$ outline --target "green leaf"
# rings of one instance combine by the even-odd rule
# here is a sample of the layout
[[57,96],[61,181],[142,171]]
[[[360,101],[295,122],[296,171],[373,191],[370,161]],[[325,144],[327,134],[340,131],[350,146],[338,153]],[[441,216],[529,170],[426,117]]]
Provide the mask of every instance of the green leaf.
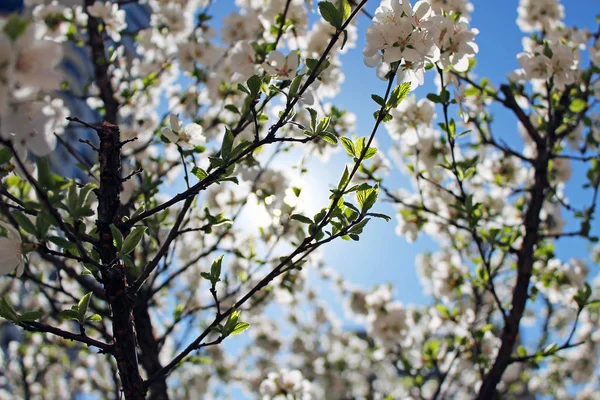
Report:
[[319,137],[330,144],[335,145],[336,145],[338,141],[337,137],[333,134],[329,132],[325,131],[318,133],[318,137]]
[[92,294],[92,292],[90,292],[85,295],[82,298],[79,302],[77,307],[79,315],[79,320],[82,324],[85,320],[85,314],[86,314],[88,310],[89,304]]
[[255,96],[260,92],[261,84],[262,86],[262,81],[260,77],[256,75],[252,75],[246,82],[247,85],[251,95]]
[[311,219],[303,215],[299,214],[294,214],[290,216],[290,219],[298,221],[302,223],[308,224],[312,224],[313,222]]
[[377,121],[380,119],[380,115],[382,115],[381,117],[381,121],[385,123],[393,119],[393,117],[385,110],[384,109],[382,114],[381,111],[383,110],[376,110],[373,115],[375,120]]
[[227,128],[224,136],[223,143],[221,149],[221,156],[224,160],[228,160],[233,146],[234,138],[233,134],[229,128]]
[[212,277],[209,273],[205,272],[202,272],[200,273],[201,277],[202,277],[207,280],[212,282]]
[[199,180],[204,180],[207,176],[207,172],[201,168],[197,167],[193,167],[191,170],[191,173],[196,176]]
[[38,311],[29,311],[22,313],[19,317],[20,321],[26,322],[30,322],[35,321],[42,317],[44,313],[40,310],[36,310]]
[[365,137],[360,137],[362,138],[358,138],[354,144],[354,147],[355,151],[354,156],[357,158],[361,156],[364,148],[365,146]]
[[231,159],[237,158],[242,152],[252,145],[252,142],[246,140],[242,140],[232,151],[230,155]]
[[222,266],[222,260],[224,255],[220,255],[212,264],[210,274],[212,283],[215,284],[220,281],[220,277]]
[[338,0],[338,9],[341,13],[343,22],[345,22],[350,16],[352,11],[351,6],[347,0]]
[[314,132],[316,131],[316,127],[317,111],[309,107],[306,107],[307,111],[310,113],[311,121],[310,128],[311,126],[311,131]]
[[579,113],[585,110],[587,103],[582,99],[577,98],[572,100],[571,104],[569,106],[569,110],[574,113]]
[[249,95],[251,94],[248,88],[246,88],[243,84],[239,83],[237,85],[237,89]]
[[326,1],[318,2],[319,10],[324,19],[337,29],[341,29],[343,21],[343,12],[341,12],[336,8],[334,4]]
[[363,160],[367,160],[371,158],[377,153],[377,149],[373,147],[369,147],[366,151],[364,156],[363,159]]
[[143,226],[139,226],[135,227],[125,239],[121,250],[118,254],[124,255],[128,254],[133,251],[142,238],[144,234],[148,227]]
[[102,321],[102,317],[98,314],[93,314],[86,318],[87,321],[91,321],[95,322]]
[[77,206],[79,208],[83,207],[87,202],[90,192],[97,187],[95,184],[88,184],[81,188],[80,191]]
[[235,326],[230,335],[235,335],[243,332],[249,328],[250,326],[250,324],[246,322],[238,322]]
[[11,159],[12,157],[12,153],[9,148],[5,147],[1,147],[3,148],[0,148],[0,164],[4,164],[8,163]]
[[388,101],[387,106],[391,108],[395,108],[406,98],[410,91],[410,86],[411,86],[409,82],[405,82],[396,87],[392,92]]
[[52,175],[50,171],[50,167],[47,158],[43,157],[36,158],[37,168],[38,180],[42,187],[52,189],[53,184]]
[[348,39],[348,34],[347,29],[345,29],[342,31],[343,37],[342,43],[340,49],[341,50],[343,50],[346,43]]
[[36,228],[29,218],[19,211],[13,211],[11,214],[17,222],[19,225],[19,227],[26,231],[28,233],[33,235],[37,237],[38,233]]
[[363,190],[357,191],[356,197],[358,203],[361,207],[361,212],[366,213],[374,205],[377,200],[378,194],[378,188],[370,188]]
[[450,119],[448,126],[448,133],[451,138],[454,138],[456,134],[456,124],[454,119]]
[[378,105],[384,107],[385,105],[385,101],[382,97],[378,95],[372,94],[371,97]]
[[74,181],[72,180],[69,187],[67,197],[67,203],[68,207],[71,212],[77,208],[77,202],[78,198],[77,194],[76,185]]
[[229,104],[224,107],[224,108],[233,113],[237,114],[241,114],[237,107],[236,106],[232,104]]
[[298,74],[294,79],[291,84],[289,89],[288,96],[291,98],[295,97],[300,87],[300,85],[304,76],[303,74]]
[[229,336],[233,331],[237,325],[241,312],[237,311],[238,310],[233,310],[230,314],[227,321],[224,326],[223,329],[223,333],[222,331],[223,336]]
[[68,310],[63,310],[59,312],[59,317],[63,319],[78,321],[79,321],[79,313],[75,310],[70,309]]
[[47,240],[55,244],[61,248],[68,250],[73,250],[77,248],[77,246],[72,242],[68,240],[61,237],[55,236],[51,236],[47,238]]
[[337,186],[340,190],[346,186],[350,179],[350,175],[347,166],[345,166],[345,168],[341,178]]
[[113,240],[114,244],[118,251],[120,251],[122,247],[123,243],[123,236],[120,230],[113,224],[109,225],[113,236]]
[[439,95],[432,93],[430,93],[426,95],[427,99],[434,103],[442,103],[441,99]]
[[328,127],[331,117],[328,116],[326,117],[321,118],[317,127],[316,132],[319,133],[323,132]]
[[19,323],[19,317],[18,315],[11,305],[6,301],[5,297],[1,297],[3,298],[0,298],[0,317],[2,317],[11,321],[15,323]]
[[352,156],[350,157],[355,157],[355,152],[354,145],[351,139],[350,139],[346,137],[340,137],[340,140],[342,144],[348,155]]
[[366,225],[370,220],[369,218],[365,218],[365,219],[361,221],[354,226],[350,229],[349,233],[354,234],[358,234],[362,233],[363,230]]
[[385,214],[377,213],[368,213],[367,216],[371,216],[377,218],[383,219],[387,222],[389,222],[391,219],[391,217]]
[[319,64],[319,67],[317,71],[317,77],[323,71],[329,67],[330,63],[329,59],[323,60],[320,65],[318,61],[319,60],[309,58],[307,59],[306,60],[306,64],[310,71],[310,74]]

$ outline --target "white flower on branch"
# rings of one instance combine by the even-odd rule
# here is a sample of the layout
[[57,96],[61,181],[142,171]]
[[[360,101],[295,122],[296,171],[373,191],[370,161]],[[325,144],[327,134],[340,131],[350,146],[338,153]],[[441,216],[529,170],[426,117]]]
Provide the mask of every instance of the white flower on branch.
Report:
[[162,128],[162,135],[172,143],[178,144],[178,145],[187,150],[192,150],[195,146],[205,142],[205,138],[203,134],[203,130],[201,126],[195,123],[189,123],[184,128],[178,115],[170,114],[170,128],[166,127]]
[[120,10],[118,4],[109,2],[96,1],[92,6],[87,7],[87,11],[90,16],[98,18],[102,20],[107,34],[116,42],[121,40],[120,32],[127,28],[127,24],[125,19],[126,15],[124,10]]
[[296,75],[299,62],[297,53],[293,52],[285,56],[280,51],[272,51],[267,57],[266,61],[263,65],[263,67],[268,74],[282,80],[292,80]]

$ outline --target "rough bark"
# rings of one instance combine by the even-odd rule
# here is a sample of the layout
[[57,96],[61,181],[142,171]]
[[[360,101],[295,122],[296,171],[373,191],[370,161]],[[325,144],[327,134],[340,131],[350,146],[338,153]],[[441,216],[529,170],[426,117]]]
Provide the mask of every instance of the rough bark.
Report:
[[[134,316],[138,342],[141,352],[140,361],[148,376],[152,376],[162,368],[159,358],[159,350],[158,343],[154,335],[152,323],[148,310],[148,302],[146,296],[139,294],[134,309]],[[150,400],[168,400],[167,385],[165,376],[159,376],[152,384],[149,388],[150,392],[148,398]]]
[[120,156],[121,146],[119,128],[115,125],[104,122],[98,133],[100,137],[99,157],[100,169],[100,186],[97,191],[98,203],[97,213],[98,217],[96,225],[99,237],[98,251],[103,265],[101,272],[106,298],[110,305],[112,316],[114,344],[114,354],[116,359],[125,397],[128,400],[139,400],[145,398],[145,392],[139,370],[137,355],[136,337],[133,325],[132,304],[126,295],[127,281],[123,264],[118,257],[117,250],[113,243],[113,236],[110,228],[110,224],[118,224],[118,212],[120,204],[121,172],[121,161]]
[[510,362],[511,357],[519,332],[520,322],[523,316],[528,297],[529,286],[531,278],[534,260],[534,252],[539,238],[540,216],[548,186],[548,170],[549,154],[545,146],[538,146],[538,155],[536,159],[534,184],[530,191],[531,196],[524,219],[525,235],[517,257],[517,281],[513,290],[511,308],[501,335],[501,345],[493,365],[484,378],[477,397],[478,400],[492,400],[498,397],[496,388]]

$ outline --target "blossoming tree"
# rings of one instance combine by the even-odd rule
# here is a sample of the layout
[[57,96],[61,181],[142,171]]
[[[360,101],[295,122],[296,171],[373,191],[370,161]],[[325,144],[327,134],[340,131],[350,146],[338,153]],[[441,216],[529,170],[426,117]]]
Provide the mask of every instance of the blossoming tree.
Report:
[[[260,397],[267,399],[366,399],[535,398],[541,396],[588,399],[597,397],[600,305],[597,295],[600,283],[589,264],[600,256],[593,227],[599,184],[600,32],[565,26],[563,6],[556,0],[519,0],[517,23],[525,35],[519,66],[502,84],[475,78],[478,30],[471,27],[472,4],[465,0],[384,0],[371,15],[366,1],[236,0],[236,11],[226,18],[218,32],[212,27],[211,0],[86,1],[27,0],[23,11],[0,18],[0,280],[3,347],[0,398],[68,398],[80,395],[133,399]],[[417,256],[417,269],[431,300],[427,305],[407,306],[394,299],[390,286],[362,289],[322,266],[321,249],[333,240],[359,240],[373,219],[391,219],[372,210],[381,198],[396,205],[397,233],[412,242],[423,232],[436,241],[437,251]],[[369,18],[363,60],[382,81],[381,90],[363,101],[377,104],[371,132],[356,134],[354,114],[332,103],[344,76],[340,55],[357,47],[357,18]],[[295,182],[315,172],[306,166],[312,156],[324,159],[342,148],[349,160],[319,212],[310,216],[304,208],[306,188]],[[321,275],[340,293],[349,315],[363,328],[347,330],[310,285],[311,275]],[[81,88],[60,70],[64,54],[82,50],[93,73]],[[413,188],[400,190],[387,174],[392,166],[375,138],[385,128],[393,140],[389,155],[409,178]],[[494,109],[513,117],[522,141],[506,141],[494,131]],[[589,242],[591,252],[571,261],[558,258],[555,247],[567,239]],[[127,17],[137,9],[149,12],[148,26],[131,31]],[[69,107],[69,98],[87,102],[97,119],[84,119]],[[430,78],[438,89],[421,99],[409,93]],[[243,222],[245,215],[260,212],[268,222],[257,230]],[[51,167],[59,162],[83,173],[61,176]],[[573,184],[584,186],[576,200],[568,199]],[[68,161],[51,154],[59,147],[67,151]],[[296,307],[306,309],[311,319],[298,318]],[[231,335],[244,338],[229,348]],[[571,164],[584,173],[572,177]]]

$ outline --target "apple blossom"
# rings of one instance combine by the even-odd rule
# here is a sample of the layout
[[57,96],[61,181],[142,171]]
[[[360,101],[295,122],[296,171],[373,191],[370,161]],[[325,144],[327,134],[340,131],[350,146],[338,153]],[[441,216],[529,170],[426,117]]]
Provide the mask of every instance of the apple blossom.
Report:
[[170,142],[178,145],[185,149],[192,149],[196,146],[204,142],[205,138],[202,133],[202,128],[200,125],[193,123],[189,123],[184,128],[178,115],[170,114],[169,118],[170,124],[170,128],[164,127],[161,132]]

